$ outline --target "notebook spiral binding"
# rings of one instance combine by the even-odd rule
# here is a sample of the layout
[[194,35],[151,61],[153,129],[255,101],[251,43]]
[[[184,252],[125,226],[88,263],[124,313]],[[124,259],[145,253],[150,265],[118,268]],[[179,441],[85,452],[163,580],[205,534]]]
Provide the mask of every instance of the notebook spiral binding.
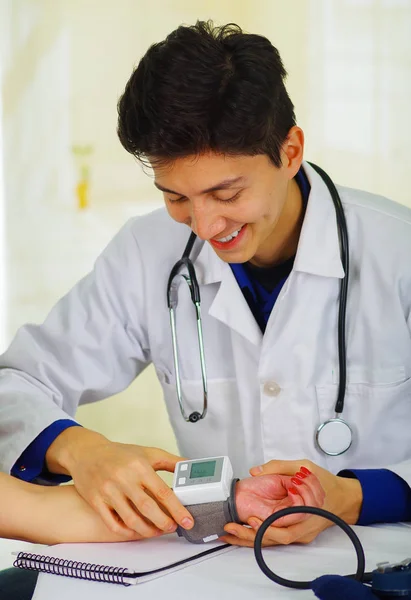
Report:
[[30,570],[34,570],[46,573],[60,575],[68,577],[85,579],[95,581],[120,584],[126,586],[131,585],[123,579],[127,569],[116,567],[111,567],[88,563],[43,556],[31,553],[19,552],[13,564],[16,567]]

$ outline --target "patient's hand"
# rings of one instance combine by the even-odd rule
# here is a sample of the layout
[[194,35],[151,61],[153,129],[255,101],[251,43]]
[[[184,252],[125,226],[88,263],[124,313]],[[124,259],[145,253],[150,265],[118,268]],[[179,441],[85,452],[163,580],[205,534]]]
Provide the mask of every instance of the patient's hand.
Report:
[[[235,494],[237,511],[239,518],[243,523],[248,523],[253,516],[263,520],[275,512],[282,509],[295,506],[309,506],[322,507],[325,499],[325,493],[317,477],[313,473],[298,472],[294,477],[279,475],[265,475],[243,479],[236,484],[236,490]],[[290,526],[310,517],[312,515],[299,513],[281,518],[274,523],[276,527]]]

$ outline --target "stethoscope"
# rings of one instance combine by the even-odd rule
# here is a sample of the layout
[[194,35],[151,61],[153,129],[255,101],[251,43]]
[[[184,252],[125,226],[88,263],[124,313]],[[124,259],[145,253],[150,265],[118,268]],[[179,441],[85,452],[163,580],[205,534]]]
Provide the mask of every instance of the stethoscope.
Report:
[[[182,257],[172,268],[167,285],[167,302],[169,310],[177,396],[182,416],[186,422],[195,423],[204,418],[207,412],[208,396],[206,368],[200,302],[200,291],[193,262],[189,259],[197,235],[192,231]],[[343,454],[351,447],[353,435],[352,430],[348,423],[341,417],[344,407],[346,383],[346,341],[345,337],[347,296],[349,269],[348,232],[343,208],[339,194],[333,182],[326,172],[316,165],[309,163],[321,177],[326,185],[332,198],[336,215],[340,249],[340,256],[345,275],[341,280],[339,300],[338,327],[339,385],[334,417],[323,422],[317,429],[315,433],[316,444],[321,451],[330,456],[337,456]],[[203,392],[203,408],[202,413],[195,411],[190,414],[186,413],[183,402],[177,341],[176,320],[176,310],[178,303],[178,289],[181,281],[185,281],[189,288],[191,299],[195,308]],[[186,273],[180,273],[184,269]]]

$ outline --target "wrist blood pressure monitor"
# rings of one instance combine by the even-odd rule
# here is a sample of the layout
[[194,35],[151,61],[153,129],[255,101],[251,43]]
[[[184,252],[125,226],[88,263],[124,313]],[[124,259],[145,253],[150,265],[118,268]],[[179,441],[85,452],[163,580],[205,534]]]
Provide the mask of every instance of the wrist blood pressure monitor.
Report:
[[187,508],[194,518],[195,523],[191,531],[178,527],[177,533],[194,543],[202,543],[215,540],[225,534],[224,527],[228,522],[239,522],[235,504],[235,486],[238,480],[233,478],[233,470],[229,458],[225,456],[182,461],[176,464],[173,482],[173,490],[180,501]]
[[225,501],[230,494],[230,488],[233,477],[233,470],[229,458],[225,456],[221,457],[184,461],[177,463],[174,475],[173,490],[183,505],[200,504],[211,502]]

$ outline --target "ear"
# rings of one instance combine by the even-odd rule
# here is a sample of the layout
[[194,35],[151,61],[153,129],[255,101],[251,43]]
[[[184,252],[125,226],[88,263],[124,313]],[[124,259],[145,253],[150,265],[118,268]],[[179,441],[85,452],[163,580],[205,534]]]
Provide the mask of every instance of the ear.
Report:
[[304,134],[301,128],[297,126],[292,126],[282,147],[282,151],[281,153],[283,169],[287,172],[288,178],[291,179],[295,176],[300,168],[303,159],[304,143]]

